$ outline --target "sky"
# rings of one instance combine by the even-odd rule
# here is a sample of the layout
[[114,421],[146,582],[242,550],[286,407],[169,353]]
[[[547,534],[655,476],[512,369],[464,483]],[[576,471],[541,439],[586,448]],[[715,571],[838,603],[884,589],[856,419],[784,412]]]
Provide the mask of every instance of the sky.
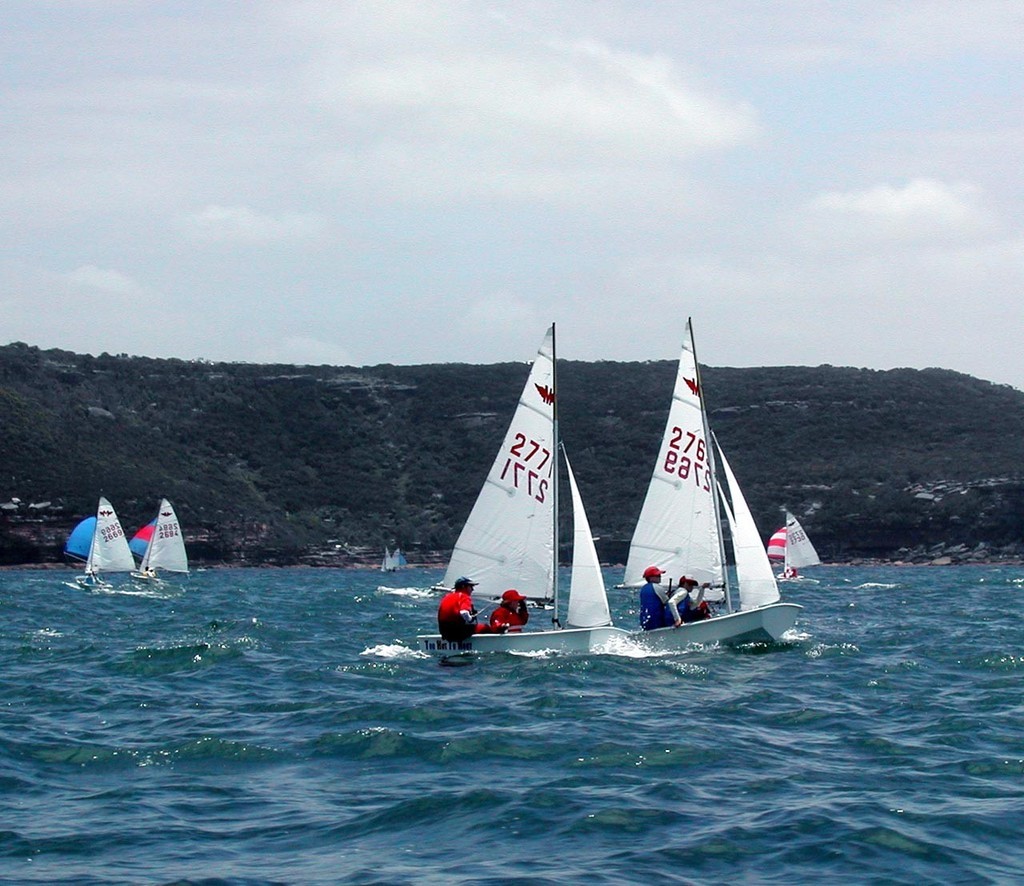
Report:
[[1024,4],[1016,0],[850,0],[715,0],[528,0],[137,2],[125,0],[4,0],[0,46],[0,340],[74,351],[237,362],[352,365],[529,361],[552,321],[562,359],[623,361],[675,359],[692,316],[700,361],[711,366],[838,365],[878,369],[942,367],[1024,389]]

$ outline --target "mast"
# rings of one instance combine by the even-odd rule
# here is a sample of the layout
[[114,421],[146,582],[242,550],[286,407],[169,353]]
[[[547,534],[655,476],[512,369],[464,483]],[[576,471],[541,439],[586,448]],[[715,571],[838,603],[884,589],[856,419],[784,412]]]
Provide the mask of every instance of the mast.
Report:
[[706,411],[703,386],[692,326],[692,318],[688,318],[687,326],[693,353],[703,429],[711,475],[711,488],[721,562],[722,566],[725,597],[728,612],[732,612],[730,577],[726,559],[721,516],[721,504],[717,479],[717,466],[714,451],[717,444],[712,438]]
[[552,472],[553,546],[552,556],[553,608],[552,622],[555,626],[560,627],[558,603],[559,530],[559,483],[558,454],[560,447],[558,416],[559,391],[557,381],[557,360],[555,322],[551,324],[552,341],[552,388],[554,392],[554,398],[552,406],[552,439],[553,449]]

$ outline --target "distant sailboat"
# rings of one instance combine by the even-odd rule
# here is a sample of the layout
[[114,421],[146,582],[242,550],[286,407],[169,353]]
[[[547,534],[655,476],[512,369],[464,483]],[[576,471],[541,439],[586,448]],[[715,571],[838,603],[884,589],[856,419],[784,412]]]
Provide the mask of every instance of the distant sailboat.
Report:
[[135,568],[135,563],[126,538],[115,511],[107,499],[100,496],[96,516],[87,518],[77,525],[69,537],[64,547],[65,554],[73,558],[85,561],[84,574],[75,578],[80,586],[110,586],[100,577],[104,573],[130,572]]
[[141,558],[138,570],[132,572],[132,577],[146,580],[157,579],[159,570],[180,573],[189,573],[187,554],[181,529],[173,508],[167,499],[162,499],[155,519],[138,531],[129,544],[130,549]]
[[813,545],[796,517],[787,511],[786,516],[786,524],[775,532],[769,540],[767,547],[767,555],[770,560],[783,563],[783,572],[777,577],[782,580],[795,580],[800,578],[799,569],[809,566],[819,565],[821,561]]
[[386,546],[381,568],[381,572],[394,572],[406,566],[408,561],[402,551],[398,548],[391,552]]

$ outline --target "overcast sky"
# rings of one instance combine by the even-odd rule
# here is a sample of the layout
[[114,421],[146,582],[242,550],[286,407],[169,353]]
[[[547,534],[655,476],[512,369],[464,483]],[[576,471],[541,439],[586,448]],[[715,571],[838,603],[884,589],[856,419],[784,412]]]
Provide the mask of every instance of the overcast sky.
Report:
[[688,315],[693,317],[700,361],[713,366],[818,365],[945,367],[1024,389],[1024,2],[999,1],[623,0],[364,2],[159,2],[4,0],[0,81],[0,340],[73,350],[232,361],[340,364],[490,362],[531,359],[548,323],[557,321],[559,357],[586,360],[675,359]]

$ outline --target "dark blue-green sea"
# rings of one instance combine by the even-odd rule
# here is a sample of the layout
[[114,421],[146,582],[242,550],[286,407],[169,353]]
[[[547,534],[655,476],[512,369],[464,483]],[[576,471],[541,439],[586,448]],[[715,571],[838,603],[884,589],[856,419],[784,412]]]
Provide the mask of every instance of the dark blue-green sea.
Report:
[[[441,578],[440,571],[410,569],[399,573],[324,569],[218,569],[149,591],[127,583],[110,593],[68,587],[73,570],[0,571],[0,882],[89,884],[778,883],[974,884],[1024,882],[1024,567],[899,567],[820,567],[806,572],[817,581],[784,584],[784,598],[805,607],[789,642],[768,646],[696,648],[677,654],[497,655],[441,661],[415,652],[415,634],[434,631],[437,597],[417,590]],[[610,590],[616,624],[636,625],[635,591]],[[609,588],[622,571],[606,571]]]

